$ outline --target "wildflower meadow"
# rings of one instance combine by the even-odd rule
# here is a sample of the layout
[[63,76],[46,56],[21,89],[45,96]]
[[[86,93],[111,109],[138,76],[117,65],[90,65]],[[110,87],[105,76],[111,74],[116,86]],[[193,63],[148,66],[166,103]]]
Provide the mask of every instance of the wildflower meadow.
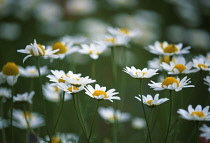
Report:
[[146,1],[130,0],[65,0],[60,1],[50,0],[46,1],[32,0],[5,0],[0,3],[0,115],[0,143],[138,143],[210,143],[210,37],[209,33],[210,17],[210,2],[203,0],[199,1],[177,0]]

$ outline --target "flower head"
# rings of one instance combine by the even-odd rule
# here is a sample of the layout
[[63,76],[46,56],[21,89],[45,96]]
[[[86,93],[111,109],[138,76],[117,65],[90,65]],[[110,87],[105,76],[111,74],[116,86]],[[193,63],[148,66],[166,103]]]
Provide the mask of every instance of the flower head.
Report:
[[208,85],[209,86],[208,90],[210,93],[210,76],[206,76],[204,79],[204,84]]
[[100,87],[100,85],[96,84],[94,89],[91,85],[87,85],[85,88],[86,93],[85,91],[85,93],[91,97],[97,99],[101,100],[101,99],[106,100],[110,100],[112,103],[113,101],[112,99],[120,100],[120,97],[116,96],[113,96],[120,93],[116,92],[115,93],[115,89],[111,89],[107,91],[106,92],[106,87]]
[[18,51],[16,52],[25,53],[23,54],[28,54],[28,56],[27,56],[23,59],[23,63],[26,62],[24,61],[30,57],[34,56],[39,57],[41,56],[46,58],[49,57],[54,58],[58,58],[58,56],[53,54],[56,53],[58,50],[59,52],[59,49],[53,50],[49,49],[45,50],[45,46],[40,44],[37,44],[36,40],[35,39],[33,44],[32,42],[29,46],[28,44],[25,49],[16,50]]
[[0,119],[0,129],[8,127],[9,122],[5,119],[4,120],[1,116]]
[[131,124],[134,129],[141,129],[145,127],[146,126],[146,122],[144,118],[141,118],[137,117],[133,119],[132,120]]
[[202,106],[201,105],[197,105],[195,109],[192,108],[192,105],[189,105],[188,107],[188,111],[187,111],[183,109],[180,109],[176,112],[178,113],[182,116],[180,117],[187,120],[202,121],[210,121],[210,117],[209,106],[206,106],[206,107],[202,109]]
[[169,62],[171,63],[168,64],[164,62],[161,64],[160,64],[163,68],[164,70],[168,71],[168,74],[187,74],[199,71],[196,69],[190,69],[193,67],[193,63],[191,62],[186,63],[185,58],[183,57],[177,57],[179,58],[175,58],[175,60]]
[[105,120],[111,123],[114,123],[114,120],[117,120],[119,122],[125,122],[130,120],[131,116],[129,113],[120,112],[119,110],[116,110],[116,114],[115,112],[114,114],[115,110],[111,107],[106,107],[108,108],[100,107],[99,106],[98,112],[101,117]]
[[155,90],[162,90],[166,89],[178,91],[182,90],[182,88],[194,87],[194,85],[187,85],[191,83],[189,80],[191,79],[187,79],[187,76],[185,77],[181,80],[179,78],[171,77],[166,77],[163,81],[159,83],[154,83],[156,82],[152,81],[151,80],[152,84],[147,84],[151,87],[149,88],[153,88]]
[[138,79],[143,78],[149,78],[157,74],[159,73],[157,73],[158,69],[150,69],[144,68],[143,70],[137,69],[133,66],[131,68],[127,67],[122,70],[134,78]]
[[202,127],[199,128],[200,132],[201,130],[202,132],[200,135],[200,137],[205,137],[208,141],[210,138],[210,127],[209,127],[205,124],[203,124]]
[[130,41],[130,38],[126,36],[120,35],[112,36],[114,35],[107,35],[104,40],[105,41],[100,41],[99,44],[100,42],[103,43],[108,46],[127,46],[129,41]]
[[150,52],[157,55],[173,55],[177,54],[175,55],[185,54],[189,53],[189,50],[191,47],[182,48],[183,46],[183,44],[182,43],[176,44],[169,44],[168,42],[164,42],[162,43],[157,41],[153,44],[155,45],[149,45],[148,48],[149,52]]
[[14,96],[13,101],[16,102],[28,103],[32,104],[32,99],[35,93],[33,90],[32,92],[28,93],[26,92],[22,94],[17,94],[17,96]]
[[[27,123],[28,121],[30,127],[33,128],[37,128],[43,126],[44,126],[45,122],[44,124],[44,120],[43,118],[40,114],[32,112],[27,112],[26,110],[26,112],[19,110],[14,110],[13,113],[13,120],[14,118],[13,125],[16,127],[22,129],[26,129],[28,128]],[[27,119],[27,122],[26,121]]]
[[109,27],[108,30],[109,33],[116,36],[119,35],[126,36],[130,38],[133,38],[141,35],[139,31],[137,30],[130,30],[126,28],[115,28]]
[[[38,71],[36,67],[37,66],[28,66],[25,68],[24,68],[20,66],[19,65],[20,74],[21,76],[29,78],[39,77]],[[44,66],[40,68],[40,71],[41,75],[44,75],[48,73],[47,66]]]
[[[143,101],[143,103],[147,105],[147,106],[154,107],[163,103],[169,100],[170,99],[166,98],[159,99],[159,94],[156,94],[154,98],[154,100],[152,96],[148,94],[147,96],[142,95]],[[140,97],[135,96],[135,98],[139,100],[140,102],[141,100],[141,95],[138,96]]]
[[0,84],[5,82],[6,80],[8,84],[12,86],[16,83],[19,76],[19,69],[17,65],[13,62],[8,62],[3,66],[2,71],[1,73],[0,71]]
[[193,66],[199,70],[208,71],[210,71],[210,60],[205,58],[200,57],[196,57],[198,58],[193,59]]
[[0,99],[5,98],[11,98],[12,93],[11,95],[11,89],[1,87],[0,90]]

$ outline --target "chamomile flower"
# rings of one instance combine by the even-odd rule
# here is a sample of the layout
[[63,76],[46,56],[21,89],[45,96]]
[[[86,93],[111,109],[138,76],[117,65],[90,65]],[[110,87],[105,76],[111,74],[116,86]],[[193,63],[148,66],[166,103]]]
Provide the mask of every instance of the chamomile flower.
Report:
[[127,67],[122,70],[134,78],[138,79],[145,78],[149,78],[157,74],[159,73],[157,73],[158,69],[150,69],[144,68],[143,70],[137,69],[133,66],[130,67],[132,68]]
[[17,96],[14,96],[13,101],[16,102],[28,103],[32,104],[32,99],[35,93],[34,91],[29,92],[31,93],[26,92],[22,94],[17,94]]
[[210,93],[210,76],[206,76],[204,79],[204,84],[208,85],[209,86],[208,90]]
[[[55,102],[60,102],[61,98],[62,90],[60,90],[57,86],[53,86],[49,83],[46,83],[43,87],[43,93],[45,97],[48,101]],[[65,93],[64,97],[64,101],[70,100],[72,98],[71,94]]]
[[183,48],[183,44],[182,43],[176,44],[169,44],[169,43],[164,41],[163,43],[162,41],[162,43],[157,41],[153,44],[155,45],[149,45],[147,49],[150,52],[157,55],[176,55],[185,54],[189,53],[189,49],[191,48],[190,46]]
[[2,71],[1,73],[0,71],[0,84],[1,84],[5,82],[6,82],[10,85],[12,86],[16,83],[18,78],[20,74],[19,73],[19,69],[17,65],[13,62],[8,62],[3,66]]
[[137,30],[130,30],[126,28],[114,28],[110,27],[109,26],[108,31],[111,35],[119,35],[126,36],[130,38],[133,38],[141,35],[139,31]]
[[90,76],[82,77],[77,77],[67,76],[63,78],[66,82],[68,84],[75,86],[87,86],[85,85],[90,84],[96,82],[96,80],[93,80],[88,77]]
[[59,41],[55,42],[52,46],[47,47],[50,48],[51,48],[52,51],[57,50],[59,50],[53,54],[55,55],[58,55],[60,59],[64,59],[64,57],[73,53],[77,52],[79,48],[77,46],[73,46],[73,42],[65,41]]
[[200,132],[201,130],[202,132],[200,135],[200,137],[205,137],[208,141],[210,138],[210,127],[209,127],[205,124],[203,124],[202,127],[199,128]]
[[11,94],[11,89],[6,88],[2,87],[0,89],[0,99],[11,98],[12,92]]
[[196,57],[198,58],[193,59],[193,66],[199,70],[208,71],[210,71],[210,60],[208,59],[207,59],[200,57]]
[[[24,68],[20,66],[19,65],[20,75],[21,76],[29,78],[39,77],[38,71],[36,67],[37,66],[28,66]],[[47,66],[42,66],[44,67],[40,67],[40,71],[41,75],[44,75],[48,73]]]
[[112,46],[127,46],[129,41],[130,41],[130,38],[126,36],[118,35],[117,36],[107,35],[104,40],[105,41],[100,41],[99,44],[100,42],[105,44],[106,45],[111,47]]
[[28,128],[26,120],[26,118],[28,122],[30,127],[33,128],[37,128],[43,126],[44,126],[45,122],[43,118],[40,114],[32,112],[26,112],[19,110],[14,110],[13,113],[13,125],[18,128],[22,129],[26,129]]
[[16,50],[18,51],[16,52],[25,53],[23,54],[28,54],[23,60],[23,64],[29,57],[36,56],[34,57],[39,57],[41,56],[46,58],[50,57],[48,58],[58,58],[58,56],[53,53],[59,52],[58,51],[58,49],[54,50],[49,49],[45,50],[45,46],[40,44],[37,44],[36,40],[35,39],[33,44],[32,42],[29,46],[28,44],[25,49]]
[[47,76],[50,80],[51,82],[56,83],[65,83],[66,81],[65,82],[64,77],[78,78],[82,75],[80,74],[75,74],[71,71],[70,71],[66,74],[64,71],[60,70],[61,71],[57,70],[51,70],[51,73],[54,75],[47,75]]
[[99,107],[98,110],[99,115],[105,120],[109,122],[110,123],[114,123],[115,119],[116,120],[119,122],[126,122],[130,120],[131,116],[129,113],[125,113],[118,110],[115,111],[112,107],[103,108],[105,107]]
[[181,90],[182,90],[182,88],[194,87],[194,85],[188,85],[192,82],[188,81],[191,79],[187,79],[187,76],[185,76],[181,81],[180,78],[170,77],[166,77],[162,82],[156,83],[154,81],[150,81],[153,83],[151,84],[147,84],[151,87],[149,88],[153,88],[153,89],[158,91],[161,90],[167,89],[171,90],[175,90],[177,92]]
[[0,129],[8,127],[9,122],[5,119],[4,120],[1,116],[0,119]]
[[[169,100],[170,99],[166,98],[159,99],[159,94],[156,94],[154,98],[154,100],[152,96],[148,94],[147,96],[142,95],[143,101],[143,103],[147,105],[147,106],[154,107],[163,103]],[[135,96],[136,100],[137,98],[140,102],[141,100],[141,95],[137,96],[139,97]]]
[[89,45],[87,44],[83,44],[81,45],[82,49],[79,50],[79,53],[86,54],[90,56],[91,58],[95,60],[98,59],[99,55],[103,53],[106,49],[106,45],[101,43],[102,44],[100,44],[93,43]]
[[202,106],[201,105],[197,105],[194,110],[192,107],[192,105],[189,105],[188,107],[188,111],[187,111],[183,109],[180,109],[176,112],[179,113],[181,116],[180,117],[187,120],[202,121],[210,121],[210,117],[209,106],[206,106],[206,107],[202,109]]
[[[148,61],[148,67],[152,69],[157,69],[162,70],[162,67],[159,65],[163,62],[164,62],[168,64],[169,64],[171,60],[170,61],[170,56],[166,55],[162,55],[164,56],[160,56],[159,58],[155,58],[151,60]],[[174,58],[171,59],[174,60]]]
[[85,93],[91,97],[96,99],[103,100],[111,100],[109,101],[113,102],[113,99],[118,100],[120,100],[120,97],[116,96],[113,96],[120,93],[116,92],[115,93],[115,89],[111,89],[107,91],[106,92],[106,87],[100,87],[100,85],[96,84],[94,89],[91,85],[87,85],[85,88],[86,93],[85,91]]
[[138,129],[139,130],[144,128],[145,126],[146,128],[146,122],[144,118],[135,117],[134,119],[133,117],[131,124],[134,129]]
[[183,57],[176,57],[178,58],[174,58],[176,59],[169,62],[171,63],[168,64],[164,62],[163,62],[159,65],[164,68],[163,69],[167,71],[169,75],[170,74],[187,74],[191,73],[196,72],[199,70],[197,69],[192,69],[193,65],[193,63],[191,61],[187,63],[186,62],[185,58]]
[[60,83],[58,83],[57,86],[59,88],[63,91],[64,91],[71,94],[72,93],[76,93],[81,91],[84,90],[84,86],[83,85],[79,86],[74,86],[70,84]]

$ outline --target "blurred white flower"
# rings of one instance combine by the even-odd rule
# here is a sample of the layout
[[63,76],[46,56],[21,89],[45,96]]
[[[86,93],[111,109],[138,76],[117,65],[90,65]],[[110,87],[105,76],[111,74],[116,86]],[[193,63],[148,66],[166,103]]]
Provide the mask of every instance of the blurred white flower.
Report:
[[111,6],[116,7],[133,7],[137,5],[138,3],[138,1],[136,0],[107,0],[107,1]]
[[138,129],[138,130],[142,129],[146,127],[146,122],[144,118],[135,117],[137,118],[133,118],[131,124],[134,129]]
[[8,23],[2,22],[0,25],[0,38],[3,39],[13,41],[17,39],[20,35],[21,31],[21,29],[20,25],[19,25],[16,23],[10,23],[12,22]]
[[110,123],[114,123],[115,120],[119,122],[126,122],[130,120],[131,116],[129,113],[125,113],[118,110],[115,111],[112,107],[105,107],[107,108],[103,107],[99,107],[98,110],[99,115],[105,120],[109,122]]
[[199,128],[200,132],[201,130],[202,132],[200,135],[200,137],[205,137],[208,141],[210,138],[210,127],[209,127],[205,124],[203,124],[202,127]]
[[125,28],[116,28],[108,27],[108,31],[110,34],[115,36],[119,35],[126,36],[130,38],[133,38],[141,35],[140,31],[136,30],[132,30]]
[[210,71],[210,60],[205,58],[206,57],[201,56],[199,57],[197,57],[193,59],[193,66],[199,70],[208,71]]
[[12,90],[7,88],[1,87],[0,88],[0,99],[5,98],[11,98],[12,94],[11,91]]
[[29,92],[31,93],[26,92],[22,94],[17,94],[17,96],[14,96],[13,101],[14,102],[23,102],[27,103],[27,102],[31,104],[32,104],[32,99],[35,93],[34,91]]
[[[24,68],[20,66],[19,65],[20,75],[21,76],[29,78],[39,77],[38,71],[36,67],[37,66],[28,66]],[[47,66],[42,66],[44,67],[40,67],[40,73],[42,76],[48,73],[48,71]]]
[[170,61],[174,61],[175,60],[172,56],[172,59],[170,60],[170,56],[166,55],[161,55],[163,56],[159,56],[159,58],[153,58],[153,59],[148,61],[148,67],[152,69],[157,69],[162,70],[162,67],[159,65],[164,62],[168,64],[170,63]]
[[1,116],[0,118],[0,129],[8,127],[9,123],[9,121],[5,119],[4,120]]
[[210,117],[209,106],[206,106],[206,107],[202,109],[202,106],[201,105],[197,105],[194,110],[192,107],[192,105],[189,105],[188,107],[188,111],[187,111],[183,109],[180,109],[176,112],[179,113],[181,118],[188,120],[201,121],[210,121]]
[[61,36],[60,41],[62,41],[67,43],[72,42],[74,46],[75,45],[76,45],[85,43],[87,40],[87,38],[83,36],[74,36],[66,35],[62,37]]
[[208,90],[210,93],[210,76],[208,74],[204,79],[204,84],[205,84],[209,86]]
[[110,35],[106,35],[104,39],[105,40],[99,41],[97,42],[101,43],[105,43],[104,44],[111,47],[112,46],[124,46],[128,47],[128,43],[130,40],[130,38],[126,36],[120,35],[114,35],[116,36]]
[[[33,128],[38,128],[42,126],[44,126],[45,122],[43,118],[40,114],[32,112],[26,112],[19,110],[15,110],[17,109],[13,110],[13,125],[18,128],[22,129],[26,129],[28,128],[27,123],[28,121],[30,127]],[[27,122],[26,121],[27,118]]]

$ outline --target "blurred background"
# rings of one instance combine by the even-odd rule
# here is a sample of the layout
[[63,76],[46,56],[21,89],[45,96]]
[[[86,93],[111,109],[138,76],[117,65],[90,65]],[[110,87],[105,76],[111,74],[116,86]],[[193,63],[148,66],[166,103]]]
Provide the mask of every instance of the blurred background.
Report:
[[[121,58],[117,60],[118,68],[118,86],[115,87],[120,94],[123,104],[121,108],[122,112],[127,112],[133,117],[143,117],[140,102],[133,97],[139,95],[139,82],[122,72],[122,69],[126,66],[134,66],[140,69],[148,66],[148,61],[153,59],[156,56],[146,51],[145,47],[152,44],[156,41],[167,41],[174,44],[181,43],[185,46],[191,46],[191,53],[185,56],[191,61],[191,58],[200,54],[204,55],[210,51],[210,0],[158,0],[160,1],[149,0],[145,1],[141,0],[53,0],[0,0],[0,69],[8,62],[13,62],[23,67],[36,64],[35,58],[30,58],[23,64],[22,60],[26,55],[17,52],[18,49],[24,49],[26,45],[33,43],[34,39],[44,45],[49,45],[66,35],[72,36],[76,38],[82,36],[86,38],[90,41],[99,39],[105,35],[108,27],[124,27],[130,29],[137,29],[143,34],[133,39],[125,55],[126,63],[123,63]],[[86,55],[75,53],[62,60],[54,60],[52,64],[49,60],[41,59],[41,66],[47,65],[49,70],[54,69],[67,71],[72,70],[76,73],[82,73],[83,76],[91,76],[91,66],[92,60]],[[81,132],[71,100],[64,103],[64,109],[58,127],[58,131],[63,132],[74,133],[82,137],[81,141],[85,142]],[[98,84],[105,86],[109,89],[112,88],[112,75],[110,51],[106,51],[96,62],[96,79]],[[42,107],[40,94],[41,90],[36,86],[39,82],[38,78],[30,79],[19,77],[17,84],[15,86],[15,93],[21,93],[28,92],[32,89],[28,85],[33,82],[33,89],[36,93],[33,99],[33,111],[38,112],[42,112]],[[133,128],[130,120],[119,127],[119,142],[122,143],[140,141],[145,133],[145,129],[137,129]],[[98,115],[95,123],[94,134],[96,143],[112,143],[112,125],[106,122]],[[192,98],[191,104],[195,105],[199,104],[207,106],[205,100],[208,100],[208,87],[204,85],[202,79],[209,73],[205,73],[200,80],[201,85],[195,91],[197,98]],[[93,102],[88,112],[86,107],[88,98],[83,92],[79,93],[82,109],[84,113],[86,122],[90,124],[96,103],[92,98],[89,102]],[[154,130],[162,128],[166,128],[163,112],[167,110],[168,102],[156,110],[155,115],[161,118],[155,119]],[[52,102],[47,102],[47,109],[49,121],[49,125],[53,125],[57,116],[60,105]],[[17,142],[24,142],[25,135],[23,130],[15,128],[15,137]],[[158,92],[155,92],[146,85],[150,80],[144,80],[143,93],[153,95]],[[194,122],[183,121],[183,124],[187,123],[186,127],[183,132],[190,132],[194,126]],[[178,138],[179,142],[184,142],[191,134],[184,135],[180,134]],[[113,102],[103,101],[100,106],[104,107],[113,106]],[[45,127],[39,129],[39,135],[43,138],[46,134]],[[198,73],[191,75],[193,84]],[[182,95],[188,94],[191,89],[186,89]],[[43,83],[50,81],[43,75]],[[161,91],[162,97],[166,97],[168,93]],[[153,137],[158,140],[160,135],[153,134]],[[20,105],[15,104],[15,108],[21,108]],[[9,87],[6,83],[1,87]],[[158,76],[151,80],[157,81]],[[176,105],[174,111],[174,117],[176,114]],[[73,60],[74,66],[71,65]],[[179,101],[177,97],[177,105]],[[5,110],[5,117],[7,115]]]

